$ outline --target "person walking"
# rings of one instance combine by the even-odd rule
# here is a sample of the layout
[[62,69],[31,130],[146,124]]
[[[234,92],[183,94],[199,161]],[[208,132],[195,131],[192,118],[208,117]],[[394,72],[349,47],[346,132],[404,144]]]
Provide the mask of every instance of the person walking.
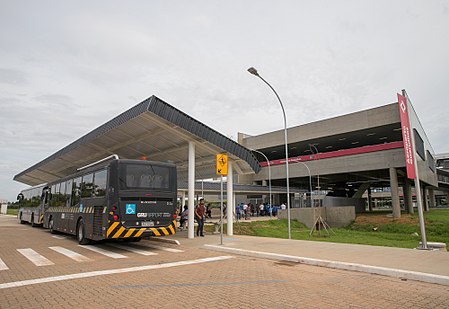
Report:
[[204,237],[203,229],[204,225],[204,221],[205,213],[206,210],[204,204],[204,199],[200,199],[200,203],[196,206],[195,211],[195,218],[197,221],[198,225],[196,235],[199,236]]

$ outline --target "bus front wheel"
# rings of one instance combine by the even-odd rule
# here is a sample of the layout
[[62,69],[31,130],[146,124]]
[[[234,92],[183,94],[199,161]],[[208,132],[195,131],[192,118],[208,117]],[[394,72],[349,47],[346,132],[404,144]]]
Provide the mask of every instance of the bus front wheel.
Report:
[[32,227],[36,227],[39,225],[34,222],[34,212],[31,217],[31,225]]
[[26,222],[26,221],[22,219],[22,213],[20,213],[20,217],[19,221],[20,219],[20,224],[25,224]]
[[53,218],[51,218],[48,225],[49,230],[51,234],[56,234],[56,231],[54,229],[54,222]]
[[76,236],[77,234],[77,239],[80,245],[86,245],[90,243],[90,240],[86,238],[85,230],[85,226],[83,220],[84,219],[80,219],[77,226],[77,231]]

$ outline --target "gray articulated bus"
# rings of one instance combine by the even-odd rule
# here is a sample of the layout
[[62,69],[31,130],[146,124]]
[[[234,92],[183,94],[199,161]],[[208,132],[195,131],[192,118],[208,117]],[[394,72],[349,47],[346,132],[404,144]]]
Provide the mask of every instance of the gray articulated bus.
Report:
[[51,233],[59,232],[76,235],[79,244],[89,244],[92,240],[117,239],[123,239],[131,241],[138,241],[144,237],[175,234],[176,220],[177,180],[176,166],[171,163],[137,160],[119,159],[116,155],[112,158],[107,158],[79,169],[77,173],[50,183],[30,188],[21,192],[18,197],[21,206],[19,210],[18,217],[21,223],[31,222],[33,226],[40,225],[49,229]]

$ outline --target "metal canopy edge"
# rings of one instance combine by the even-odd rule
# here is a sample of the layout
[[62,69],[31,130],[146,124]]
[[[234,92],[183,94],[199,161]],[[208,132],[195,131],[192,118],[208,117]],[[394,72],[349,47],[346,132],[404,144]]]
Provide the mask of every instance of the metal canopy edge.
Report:
[[14,180],[31,185],[35,185],[55,180],[75,172],[77,168],[114,153],[118,153],[120,157],[129,158],[137,158],[151,148],[154,154],[166,160],[172,160],[182,167],[188,159],[182,151],[187,151],[186,140],[193,141],[199,145],[197,156],[207,163],[208,157],[212,157],[216,151],[228,153],[238,163],[235,170],[241,170],[242,166],[247,171],[258,173],[260,169],[259,162],[250,150],[184,113],[153,95],[147,99],[90,132],[43,160],[14,176]]

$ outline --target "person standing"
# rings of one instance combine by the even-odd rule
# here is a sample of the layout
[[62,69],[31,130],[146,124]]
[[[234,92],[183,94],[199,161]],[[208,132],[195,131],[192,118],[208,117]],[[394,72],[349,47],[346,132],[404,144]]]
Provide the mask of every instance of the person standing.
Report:
[[205,208],[204,203],[204,199],[200,199],[200,203],[196,206],[195,211],[195,218],[197,221],[198,225],[196,235],[199,236],[204,237],[203,231],[204,223],[204,218],[206,209]]
[[259,206],[259,209],[258,214],[261,216],[265,215],[264,214],[264,205],[262,202]]
[[188,221],[188,207],[189,206],[185,205],[183,210],[180,215],[180,230],[183,230],[184,228],[185,223]]
[[249,205],[245,204],[243,206],[244,219],[247,220],[248,216],[248,206]]

